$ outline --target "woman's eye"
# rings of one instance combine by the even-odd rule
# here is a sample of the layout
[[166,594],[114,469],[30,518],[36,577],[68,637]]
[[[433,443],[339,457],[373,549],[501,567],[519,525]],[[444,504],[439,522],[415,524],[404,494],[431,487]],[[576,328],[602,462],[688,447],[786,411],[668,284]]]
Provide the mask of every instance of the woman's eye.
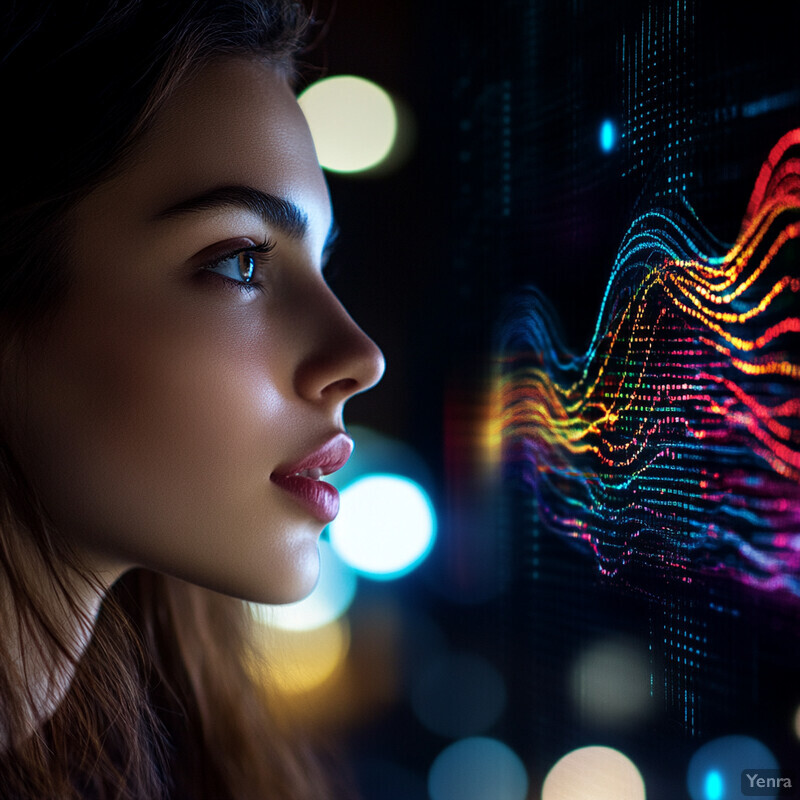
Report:
[[237,282],[247,284],[252,283],[256,265],[254,256],[251,251],[243,251],[226,257],[207,267],[208,270],[214,272]]
[[275,246],[275,240],[267,240],[262,244],[242,249],[219,258],[215,261],[202,267],[203,270],[214,273],[243,286],[258,286],[256,276],[259,266],[263,267],[265,262],[270,259]]

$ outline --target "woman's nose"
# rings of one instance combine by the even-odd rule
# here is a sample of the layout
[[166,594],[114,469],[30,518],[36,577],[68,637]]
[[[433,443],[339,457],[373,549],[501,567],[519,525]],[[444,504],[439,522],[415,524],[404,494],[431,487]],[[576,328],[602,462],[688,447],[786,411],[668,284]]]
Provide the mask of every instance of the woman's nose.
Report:
[[354,321],[327,285],[322,285],[311,296],[307,296],[308,305],[303,316],[303,323],[308,326],[304,333],[309,336],[307,349],[296,369],[294,381],[296,392],[302,397],[313,402],[341,403],[353,395],[371,388],[381,379],[385,366],[383,354],[377,346]]

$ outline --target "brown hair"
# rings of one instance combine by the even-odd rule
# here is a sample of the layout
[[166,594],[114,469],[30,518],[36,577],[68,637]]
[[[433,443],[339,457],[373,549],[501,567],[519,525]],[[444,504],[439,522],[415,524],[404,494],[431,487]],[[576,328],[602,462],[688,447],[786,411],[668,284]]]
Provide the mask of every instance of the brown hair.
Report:
[[[248,616],[243,603],[160,574],[134,569],[118,581],[104,599],[89,646],[78,660],[48,611],[41,575],[46,575],[68,611],[89,624],[74,597],[80,581],[100,586],[52,524],[15,460],[4,435],[0,439],[0,681],[0,795],[4,798],[212,798],[238,800],[273,798],[337,798],[315,756],[280,729],[267,712],[262,690],[251,682],[246,669]],[[0,93],[6,108],[6,156],[0,188],[0,313],[7,339],[24,344],[25,333],[35,324],[46,324],[49,312],[69,288],[69,212],[76,202],[120,167],[175,86],[207,61],[227,55],[254,55],[293,75],[294,60],[309,22],[300,5],[289,0],[73,0],[27,0],[4,12],[0,21]],[[28,709],[34,700],[10,645],[15,633],[47,663],[67,658],[76,668],[69,690],[51,717],[30,736]],[[2,419],[0,428],[5,435],[14,420]],[[6,368],[3,381],[14,381]]]

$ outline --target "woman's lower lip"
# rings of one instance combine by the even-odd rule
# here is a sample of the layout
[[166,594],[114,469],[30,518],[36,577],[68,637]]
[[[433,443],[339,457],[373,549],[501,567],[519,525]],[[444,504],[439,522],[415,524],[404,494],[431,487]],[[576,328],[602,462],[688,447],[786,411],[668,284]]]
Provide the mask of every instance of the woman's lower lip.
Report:
[[293,496],[297,502],[309,511],[315,518],[324,523],[329,523],[338,515],[339,505],[339,494],[336,488],[330,484],[323,481],[296,475],[287,476],[272,476],[272,481]]

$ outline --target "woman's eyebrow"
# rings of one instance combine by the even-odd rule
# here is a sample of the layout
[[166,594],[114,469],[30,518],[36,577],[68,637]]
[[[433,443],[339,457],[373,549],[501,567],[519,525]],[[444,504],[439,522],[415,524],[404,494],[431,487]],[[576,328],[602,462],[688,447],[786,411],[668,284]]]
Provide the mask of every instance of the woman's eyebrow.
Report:
[[[297,205],[288,200],[249,186],[241,185],[229,185],[213,189],[183,200],[160,211],[154,216],[155,220],[171,219],[200,212],[216,212],[230,208],[248,211],[260,217],[268,226],[277,228],[287,236],[298,239],[304,238],[308,230],[308,217]],[[334,244],[339,234],[339,227],[333,218],[323,248],[323,266],[327,261]]]
[[260,217],[267,225],[276,227],[286,235],[293,238],[302,239],[308,231],[308,217],[298,206],[290,201],[255,188],[242,185],[229,185],[216,188],[183,200],[160,211],[154,216],[155,220],[171,219],[200,212],[216,212],[231,208],[248,211]]

